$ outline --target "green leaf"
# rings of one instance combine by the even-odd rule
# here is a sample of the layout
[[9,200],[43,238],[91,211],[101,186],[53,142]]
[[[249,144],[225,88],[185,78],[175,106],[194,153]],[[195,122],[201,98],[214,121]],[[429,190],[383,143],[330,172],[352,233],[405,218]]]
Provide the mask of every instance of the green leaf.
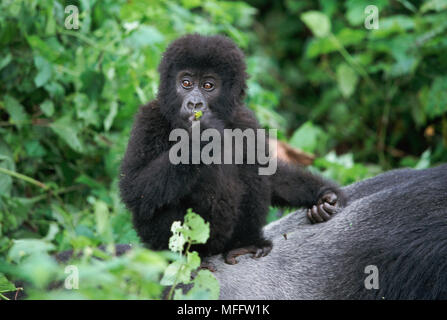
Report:
[[[15,164],[13,160],[13,156],[11,151],[8,145],[0,138],[0,167],[13,171],[15,171]],[[9,175],[0,173],[0,195],[9,196],[11,192],[12,184],[12,177]]]
[[17,290],[14,284],[7,279],[3,273],[0,273],[0,293],[15,291]]
[[5,95],[4,98],[4,102],[5,108],[8,113],[10,116],[10,122],[19,126],[28,119],[28,117],[23,106],[13,97],[9,95]]
[[33,283],[33,285],[40,289],[42,289],[47,286],[50,282],[55,280],[59,268],[57,264],[53,258],[51,258],[45,251],[39,253],[35,252],[25,258],[22,262],[19,267],[20,273],[24,275],[27,280]]
[[187,262],[186,262],[189,268],[193,270],[198,268],[200,265],[201,260],[198,253],[195,251],[191,252],[187,252],[186,254]]
[[8,53],[6,56],[1,59],[0,60],[0,71],[5,67],[12,61],[12,57],[11,53]]
[[104,129],[105,131],[109,131],[118,112],[118,103],[115,101],[113,101],[110,106],[110,109],[108,114],[104,121]]
[[189,236],[190,241],[194,244],[206,243],[209,237],[209,223],[205,221],[202,217],[192,211],[192,209],[188,209],[187,213],[184,219],[184,224],[188,229],[183,232],[188,238]]
[[299,128],[295,131],[290,140],[289,143],[293,146],[307,152],[315,152],[319,146],[322,141],[326,140],[326,135],[324,131],[320,127],[316,126],[309,121],[305,123]]
[[442,77],[437,77],[433,82],[426,98],[425,105],[425,110],[428,116],[432,119],[447,113],[447,75]]
[[194,287],[185,294],[184,295],[181,289],[177,289],[175,292],[174,299],[177,300],[216,300],[219,298],[220,286],[218,280],[214,276],[209,270],[200,270],[192,282]]
[[420,11],[423,13],[427,12],[428,11],[433,10],[438,12],[447,9],[447,0],[427,0],[429,1],[425,1],[423,5],[420,7]]
[[53,244],[43,240],[37,239],[21,239],[19,240],[14,240],[11,248],[8,253],[8,258],[14,262],[18,262],[24,257],[33,254],[37,254],[47,252],[56,248]]
[[313,33],[317,37],[325,37],[329,35],[331,31],[331,24],[329,19],[324,13],[317,11],[309,11],[300,15],[301,19],[306,25]]
[[47,117],[51,117],[54,113],[54,105],[52,101],[47,99],[40,105],[40,107],[42,111]]
[[50,128],[66,143],[75,151],[79,153],[84,153],[84,148],[78,136],[78,131],[69,115],[64,117],[59,119],[51,124],[50,123]]
[[[337,51],[339,48],[336,42],[335,43],[331,37],[324,37],[320,38],[315,38],[311,39],[306,50],[306,54],[310,59],[319,55]],[[352,45],[356,45],[362,43],[366,35],[365,30],[355,30],[347,28],[343,28],[339,33],[337,33],[336,37],[341,44],[345,47]]]
[[35,140],[33,140],[25,142],[24,146],[27,154],[30,158],[38,158],[42,157],[46,155],[46,151],[44,147],[41,145],[39,141]]
[[90,99],[95,100],[101,95],[104,85],[105,81],[105,77],[103,73],[91,70],[87,70],[81,74],[81,78],[82,84],[81,92],[85,93]]
[[354,92],[358,81],[358,77],[355,71],[345,63],[341,63],[337,68],[336,72],[338,85],[341,92],[345,98],[349,98]]
[[47,60],[40,56],[36,56],[35,58],[34,56],[34,62],[38,72],[35,78],[34,77],[34,82],[37,87],[40,87],[44,85],[51,79],[52,75],[52,66]]
[[125,39],[126,45],[135,49],[140,49],[147,46],[156,44],[164,42],[164,37],[155,27],[147,25],[140,25],[136,30],[132,32],[130,36]]
[[106,234],[108,229],[110,229],[109,220],[109,215],[110,215],[108,207],[106,203],[102,201],[96,201],[94,207],[95,216],[96,222],[96,227],[97,231],[100,235],[104,235]]
[[177,260],[179,261],[175,261],[168,266],[165,271],[162,279],[160,282],[162,285],[167,286],[173,285],[176,281],[177,279],[177,283],[189,283],[191,279],[191,269],[190,269],[186,267],[185,266],[181,260]]
[[42,57],[50,61],[55,61],[57,58],[59,54],[58,48],[53,45],[42,40],[39,36],[35,35],[31,35],[27,37],[27,40],[30,45],[33,49],[37,53]]
[[431,151],[430,149],[426,149],[428,150],[424,151],[420,158],[420,159],[414,168],[417,169],[425,169],[430,167]]

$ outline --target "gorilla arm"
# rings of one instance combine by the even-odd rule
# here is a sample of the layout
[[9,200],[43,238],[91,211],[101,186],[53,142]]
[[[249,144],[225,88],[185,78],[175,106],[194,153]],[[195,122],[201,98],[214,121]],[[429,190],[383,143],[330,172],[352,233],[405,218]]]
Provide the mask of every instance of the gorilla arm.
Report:
[[309,172],[304,170],[297,166],[288,164],[278,158],[278,165],[276,173],[271,176],[272,194],[271,202],[273,206],[299,207],[303,206],[309,208],[307,215],[312,223],[323,222],[329,220],[332,214],[336,213],[337,206],[344,206],[346,202],[344,194],[335,184]]
[[135,215],[151,215],[155,209],[169,204],[176,201],[190,192],[193,185],[197,180],[199,175],[199,167],[195,165],[172,164],[169,159],[169,149],[168,138],[170,130],[169,126],[160,113],[156,101],[142,107],[136,119],[121,168],[120,186],[122,198],[128,207]]

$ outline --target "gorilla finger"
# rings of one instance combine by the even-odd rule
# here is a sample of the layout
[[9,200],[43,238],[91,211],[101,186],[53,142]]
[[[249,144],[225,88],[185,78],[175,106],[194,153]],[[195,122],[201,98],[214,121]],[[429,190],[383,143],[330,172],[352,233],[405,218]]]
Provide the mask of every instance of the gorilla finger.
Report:
[[272,250],[272,246],[268,246],[263,248],[263,252],[262,257],[264,257],[268,255],[271,251]]
[[232,265],[234,265],[238,263],[238,261],[234,258],[236,257],[226,257],[225,259],[225,263]]
[[319,205],[318,208],[318,212],[320,216],[321,216],[324,221],[329,221],[327,220],[331,219],[330,213],[326,211],[324,205]]
[[259,258],[263,256],[263,250],[262,248],[258,248],[256,252],[256,253],[253,254],[252,258],[256,258],[255,259]]
[[314,220],[318,223],[318,222],[322,222],[324,221],[322,217],[319,215],[317,206],[313,206],[311,209],[312,216]]
[[312,217],[311,210],[312,209],[307,209],[306,214],[311,223],[314,224],[315,222]]
[[333,205],[335,205],[338,199],[337,195],[333,192],[330,192],[323,196],[323,201]]
[[332,215],[333,213],[334,215],[337,211],[337,207],[335,206],[333,206],[328,203],[325,203],[322,205],[325,211]]

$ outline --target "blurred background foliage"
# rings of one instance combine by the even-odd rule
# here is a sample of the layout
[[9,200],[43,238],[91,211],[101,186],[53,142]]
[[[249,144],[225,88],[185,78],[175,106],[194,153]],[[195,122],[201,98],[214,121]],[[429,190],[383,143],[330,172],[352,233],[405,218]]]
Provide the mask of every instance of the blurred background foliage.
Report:
[[[28,291],[29,297],[46,298],[66,297],[89,298],[157,298],[161,291],[157,281],[172,255],[140,249],[130,256],[112,258],[110,253],[99,253],[93,249],[100,244],[127,243],[139,244],[128,213],[120,201],[117,186],[119,164],[124,152],[135,112],[142,105],[155,97],[158,84],[157,66],[162,52],[170,41],[185,33],[222,34],[230,36],[246,53],[249,76],[247,105],[254,110],[263,126],[277,129],[280,139],[317,156],[312,168],[344,185],[376,174],[384,170],[405,166],[423,168],[447,161],[447,0],[406,1],[370,0],[279,1],[253,0],[242,1],[194,0],[171,1],[157,0],[83,0],[79,1],[47,0],[1,0],[0,5],[0,269],[0,293],[15,290],[10,279],[26,279],[34,289]],[[73,293],[45,291],[49,283],[64,276],[49,254],[68,249],[85,253],[76,264],[82,266],[87,285]],[[379,30],[365,29],[365,7],[372,4],[379,8]],[[69,14],[64,11],[69,4],[79,7],[79,30],[69,30],[63,25]],[[102,262],[92,259],[100,254]],[[269,221],[277,218],[272,212]]]

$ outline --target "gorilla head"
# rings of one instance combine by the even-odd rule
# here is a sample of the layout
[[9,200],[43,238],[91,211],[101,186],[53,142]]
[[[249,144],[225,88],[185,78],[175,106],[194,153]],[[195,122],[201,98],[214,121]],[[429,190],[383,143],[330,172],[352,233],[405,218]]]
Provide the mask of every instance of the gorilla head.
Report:
[[[184,36],[172,42],[165,52],[159,67],[160,77],[160,84],[158,96],[162,114],[175,126],[190,127],[196,115],[200,111],[202,124],[207,127],[220,127],[231,120],[234,110],[241,105],[245,94],[247,76],[243,53],[230,38],[222,36],[203,36],[195,34]],[[222,125],[215,125],[218,121]]]

